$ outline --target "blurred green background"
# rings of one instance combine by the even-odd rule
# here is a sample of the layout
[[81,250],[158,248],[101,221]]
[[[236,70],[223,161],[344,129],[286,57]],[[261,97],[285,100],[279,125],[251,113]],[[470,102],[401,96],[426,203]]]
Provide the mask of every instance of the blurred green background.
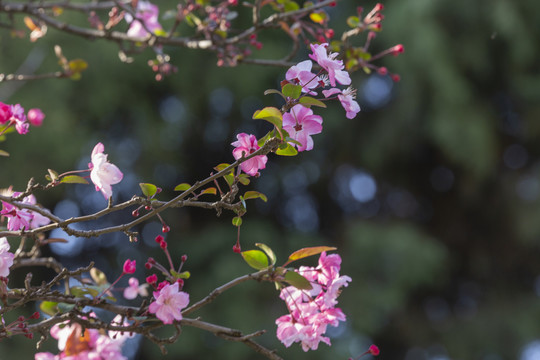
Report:
[[[254,248],[254,242],[264,242],[275,250],[282,262],[294,249],[322,244],[336,246],[343,259],[342,273],[354,279],[340,297],[340,306],[348,316],[345,325],[328,330],[334,346],[320,345],[320,351],[303,353],[297,343],[286,350],[275,338],[275,319],[287,311],[271,284],[247,283],[223,295],[197,314],[205,320],[244,331],[269,330],[259,341],[287,359],[345,359],[359,355],[373,342],[381,348],[381,359],[430,360],[463,359],[540,359],[540,26],[539,1],[389,0],[384,3],[385,23],[373,46],[380,50],[402,42],[406,53],[379,62],[402,77],[396,84],[386,77],[356,73],[352,76],[362,110],[355,120],[348,120],[338,103],[320,112],[324,119],[324,133],[314,136],[315,150],[293,158],[271,156],[262,176],[249,186],[268,195],[269,202],[250,201],[241,231],[242,249]],[[48,167],[60,172],[86,168],[93,145],[103,141],[110,160],[124,170],[125,180],[115,187],[115,201],[124,201],[139,191],[138,182],[151,182],[166,189],[159,199],[170,199],[174,185],[205,178],[218,163],[232,161],[230,144],[241,131],[264,135],[267,125],[249,119],[257,108],[280,105],[275,97],[262,95],[265,89],[277,87],[286,69],[256,67],[218,68],[213,54],[185,49],[167,49],[179,71],[158,83],[146,63],[152,54],[146,50],[130,64],[120,63],[114,43],[82,40],[50,30],[48,36],[34,44],[11,37],[8,30],[0,32],[0,73],[24,72],[20,64],[39,73],[57,70],[52,46],[60,43],[67,58],[84,58],[90,65],[80,81],[56,80],[0,84],[0,101],[42,108],[47,116],[42,128],[32,128],[27,136],[12,135],[0,146],[12,155],[1,160],[0,186],[23,190],[30,176],[42,181]],[[177,260],[183,254],[190,256],[184,268],[193,273],[185,288],[194,302],[222,283],[251,271],[231,249],[237,237],[230,215],[190,209],[168,211],[164,218],[173,230],[166,237]],[[70,247],[52,249],[70,269],[94,260],[113,280],[125,258],[134,258],[142,265],[149,253],[161,261],[166,260],[153,241],[162,226],[156,221],[141,226],[141,241],[133,245],[122,235],[114,234],[84,241],[70,239]],[[242,344],[230,343],[196,329],[187,328],[163,359],[254,359],[260,357]],[[105,199],[90,186],[72,185],[36,194],[40,202],[62,217],[93,212],[106,206]],[[15,338],[0,342],[0,358],[13,353],[22,359],[32,358],[34,340]],[[331,11],[331,25],[339,29],[358,4],[369,10],[376,2],[343,2]],[[155,344],[135,340],[129,348],[134,359],[149,359],[161,356]],[[281,57],[285,38],[267,31],[261,56]],[[130,220],[128,212],[107,218],[100,225]],[[55,352],[55,342],[48,341],[43,349]],[[140,265],[136,276],[148,276]],[[315,265],[315,257],[304,264]],[[14,271],[14,279],[25,275]]]

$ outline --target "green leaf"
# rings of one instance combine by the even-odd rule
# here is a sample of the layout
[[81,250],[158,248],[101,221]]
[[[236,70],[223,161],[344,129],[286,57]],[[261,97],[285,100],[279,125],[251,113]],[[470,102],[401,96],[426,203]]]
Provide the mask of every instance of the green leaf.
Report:
[[190,273],[189,271],[185,271],[180,273],[178,273],[175,271],[171,269],[170,272],[172,276],[178,279],[189,279],[190,277]]
[[260,270],[261,270],[268,267],[269,266],[268,259],[267,255],[263,252],[259,250],[249,250],[241,253],[242,256],[248,265],[255,269]]
[[284,100],[285,98],[284,94],[282,94],[279,90],[275,89],[268,89],[264,91],[264,95],[276,94],[280,95]]
[[239,175],[239,179],[238,179],[241,184],[247,186],[245,185],[249,185],[250,181],[249,175],[245,174],[246,173],[242,173]]
[[52,181],[56,181],[58,178],[58,173],[55,171],[51,169],[48,169],[48,173],[51,180]]
[[242,218],[239,216],[237,216],[232,219],[232,224],[237,227],[240,227],[242,224]]
[[275,129],[271,130],[273,131],[270,131],[263,137],[258,140],[258,146],[262,147],[266,142],[268,140],[274,136],[273,132],[274,132]]
[[284,280],[292,286],[296,287],[297,289],[304,290],[309,290],[313,289],[311,284],[306,278],[294,271],[287,271],[287,272],[284,277]]
[[212,187],[205,189],[202,191],[201,191],[200,195],[208,194],[215,195],[217,194],[217,189],[215,187]]
[[328,18],[325,12],[323,11],[317,11],[319,12],[314,12],[309,15],[310,19],[314,22],[318,24],[323,24],[327,19]]
[[284,96],[296,99],[300,97],[302,92],[302,86],[300,85],[296,85],[289,83],[288,83],[283,86],[282,91]]
[[280,147],[276,150],[276,154],[282,156],[294,156],[298,154],[298,152],[295,147],[288,143],[287,143],[280,145]]
[[149,183],[139,183],[139,185],[144,195],[149,198],[153,197],[156,194],[157,190],[157,186],[153,184]]
[[276,258],[275,254],[270,247],[269,248],[266,244],[260,243],[256,243],[255,245],[263,250],[269,258],[270,262],[270,266],[273,266],[276,262],[277,259]]
[[347,18],[347,21],[346,21],[349,27],[354,28],[358,27],[360,24],[360,19],[356,16],[351,16]]
[[49,301],[44,301],[40,303],[39,307],[42,312],[50,316],[52,316],[56,315],[59,311],[57,302]]
[[276,127],[281,129],[282,125],[282,115],[279,109],[278,109],[274,107],[266,107],[261,110],[257,110],[253,115],[253,119],[260,119],[265,120],[271,123]]
[[314,106],[325,108],[327,107],[326,104],[319,100],[312,97],[306,96],[303,97],[299,99],[299,103],[307,107]]
[[60,183],[71,183],[84,184],[88,184],[88,182],[87,180],[80,176],[74,175],[68,175],[61,178]]
[[9,157],[9,153],[5,151],[0,149],[0,156],[2,156]]
[[303,248],[298,250],[294,252],[289,256],[288,260],[285,265],[297,260],[311,256],[319,254],[325,251],[330,251],[338,249],[334,247],[322,246],[316,246],[318,247],[313,247]]
[[286,3],[285,1],[284,8],[285,12],[289,12],[299,10],[300,7],[299,6],[295,1],[287,1]]
[[264,202],[267,202],[267,196],[262,193],[255,191],[248,191],[244,194],[243,198],[246,200],[251,199],[261,198]]
[[228,163],[222,163],[213,168],[218,172],[223,170],[229,166],[231,165]]
[[182,183],[178,185],[174,188],[174,191],[185,191],[192,187],[191,186],[191,185],[187,183]]

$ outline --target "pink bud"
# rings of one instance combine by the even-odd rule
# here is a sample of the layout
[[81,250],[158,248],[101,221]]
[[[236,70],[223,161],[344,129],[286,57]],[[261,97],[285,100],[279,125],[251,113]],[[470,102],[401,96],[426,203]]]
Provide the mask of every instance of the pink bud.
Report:
[[36,312],[33,313],[32,316],[29,317],[32,319],[38,319],[40,317],[40,313],[36,311]]
[[391,79],[395,82],[399,82],[400,80],[400,75],[396,74],[392,74],[391,77]]
[[139,214],[138,210],[134,210],[132,213],[133,218],[134,217],[138,217],[139,215]]
[[379,349],[376,345],[372,344],[369,348],[369,353],[370,353],[374,356],[376,356],[380,354],[380,350]]
[[383,75],[387,75],[388,71],[386,67],[381,67],[377,69],[378,74]]
[[399,54],[404,52],[404,46],[401,44],[399,44],[390,49],[392,53],[395,57],[396,56]]
[[159,291],[164,287],[167,285],[169,285],[171,284],[167,281],[162,281],[162,282],[158,284],[157,289]]
[[384,9],[384,5],[380,3],[377,3],[374,8],[373,11],[376,12],[380,11]]
[[159,244],[164,240],[164,237],[161,235],[158,235],[157,237],[156,235],[155,242]]
[[132,274],[135,272],[136,268],[136,260],[131,260],[127,259],[124,264],[123,267],[123,272],[126,274]]
[[166,225],[163,225],[162,230],[163,233],[167,233],[170,232],[170,227]]
[[167,242],[164,240],[160,242],[160,246],[162,249],[166,249],[167,247]]
[[33,126],[37,126],[38,127],[42,125],[44,117],[45,117],[44,113],[38,108],[34,108],[29,110],[27,115],[27,119]]
[[241,248],[239,244],[235,244],[233,247],[233,252],[237,253],[241,253]]
[[157,283],[157,278],[156,274],[153,274],[151,275],[146,278],[146,282],[151,285]]
[[182,255],[181,258],[181,262],[184,263],[187,261],[187,255]]

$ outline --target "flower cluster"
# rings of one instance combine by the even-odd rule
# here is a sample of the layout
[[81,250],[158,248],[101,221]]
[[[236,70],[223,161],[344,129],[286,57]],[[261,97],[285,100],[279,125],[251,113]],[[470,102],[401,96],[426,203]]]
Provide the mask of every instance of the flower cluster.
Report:
[[0,125],[5,125],[1,133],[3,134],[10,126],[15,126],[16,131],[20,134],[25,134],[28,132],[30,124],[36,126],[41,126],[42,123],[45,116],[40,109],[30,109],[27,116],[23,107],[19,104],[11,105],[0,102]]
[[[37,212],[26,209],[21,209],[9,203],[2,201],[2,209],[0,214],[8,219],[7,226],[8,230],[13,231],[33,229],[49,224],[50,219]],[[36,199],[34,195],[30,195],[23,198],[22,203],[30,205],[36,205]],[[16,197],[22,194],[19,192],[14,192],[11,196]]]
[[[64,323],[60,324],[55,324],[50,331],[52,337],[58,340],[58,348],[61,353],[56,355],[49,352],[35,353],[35,360],[58,360],[63,359],[92,360],[96,359],[103,360],[128,360],[122,354],[121,349],[124,342],[129,336],[129,334],[110,331],[106,334],[102,333],[96,329],[83,329],[80,324],[76,323],[69,324]],[[117,316],[112,323],[117,326],[120,321]]]
[[296,342],[300,342],[304,351],[316,350],[320,341],[330,345],[330,338],[323,336],[328,325],[338,326],[339,321],[345,321],[346,317],[340,308],[335,308],[341,287],[346,286],[352,279],[348,276],[340,276],[339,272],[342,258],[337,254],[327,255],[324,251],[319,258],[319,264],[316,268],[301,266],[297,272],[311,282],[312,290],[301,290],[291,286],[286,287],[281,290],[280,297],[285,301],[290,314],[282,316],[276,320],[278,339],[287,347]]

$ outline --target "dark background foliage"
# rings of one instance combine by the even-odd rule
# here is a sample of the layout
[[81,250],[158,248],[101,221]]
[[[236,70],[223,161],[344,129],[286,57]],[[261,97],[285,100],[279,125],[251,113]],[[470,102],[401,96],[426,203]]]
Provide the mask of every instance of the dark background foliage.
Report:
[[[517,359],[528,360],[540,358],[540,146],[539,5],[538,1],[390,0],[386,2],[384,30],[376,39],[375,47],[381,50],[401,42],[407,51],[398,58],[386,58],[381,63],[403,77],[399,84],[377,75],[353,74],[362,111],[355,120],[347,120],[338,103],[320,112],[324,119],[324,133],[315,137],[315,150],[293,158],[271,157],[267,168],[249,187],[267,193],[269,202],[250,201],[242,230],[242,247],[249,250],[259,241],[271,246],[282,260],[297,248],[322,244],[336,246],[343,259],[343,272],[354,279],[339,299],[348,319],[345,325],[329,331],[334,346],[305,354],[295,344],[288,350],[276,341],[274,319],[287,312],[271,284],[247,283],[224,295],[198,314],[205,320],[249,332],[264,328],[269,331],[260,340],[287,358],[304,359],[348,358],[362,353],[373,341],[381,347],[383,359]],[[165,49],[178,67],[178,73],[158,83],[145,63],[151,53],[145,52],[131,64],[120,64],[113,44],[85,41],[53,31],[35,44],[14,40],[7,31],[0,33],[0,72],[16,72],[22,62],[43,72],[57,69],[51,45],[60,43],[69,58],[83,57],[90,65],[80,81],[55,80],[0,84],[0,101],[42,108],[47,115],[43,128],[33,128],[27,136],[11,135],[2,146],[12,157],[2,160],[1,186],[23,189],[30,176],[41,180],[49,167],[59,172],[86,167],[92,147],[101,140],[111,160],[125,172],[124,181],[115,187],[115,201],[126,200],[139,191],[138,182],[151,182],[166,189],[160,199],[170,199],[174,185],[203,178],[219,163],[232,161],[230,144],[241,130],[263,136],[268,127],[249,119],[256,108],[279,105],[276,98],[262,95],[266,88],[277,87],[286,70],[243,65],[236,68],[217,68],[213,54],[185,49]],[[193,272],[185,287],[194,302],[220,284],[251,270],[231,251],[237,232],[230,222],[233,214],[216,215],[207,211],[181,209],[164,214],[172,230],[166,237],[177,260],[184,253],[190,256],[185,268]],[[162,227],[157,221],[141,226],[141,241],[133,245],[121,234],[83,241],[70,238],[71,247],[58,250],[66,266],[73,268],[92,260],[113,279],[125,257],[135,258],[141,266],[149,253],[164,261],[153,240]],[[185,328],[180,340],[169,348],[167,359],[251,359],[257,356],[241,344],[228,343],[195,329]],[[36,194],[41,203],[63,217],[84,214],[106,206],[104,199],[89,186],[72,185]],[[0,342],[0,354],[21,354],[21,358],[31,358],[33,341],[20,338]],[[267,32],[261,57],[283,54],[284,38]],[[332,23],[338,29],[357,4],[344,1],[331,13]],[[159,350],[152,343],[133,341],[136,359],[155,358]],[[106,221],[128,221],[128,211]],[[55,345],[51,340],[45,347],[52,351]],[[147,275],[139,265],[138,277]],[[358,4],[370,9],[374,2]]]

